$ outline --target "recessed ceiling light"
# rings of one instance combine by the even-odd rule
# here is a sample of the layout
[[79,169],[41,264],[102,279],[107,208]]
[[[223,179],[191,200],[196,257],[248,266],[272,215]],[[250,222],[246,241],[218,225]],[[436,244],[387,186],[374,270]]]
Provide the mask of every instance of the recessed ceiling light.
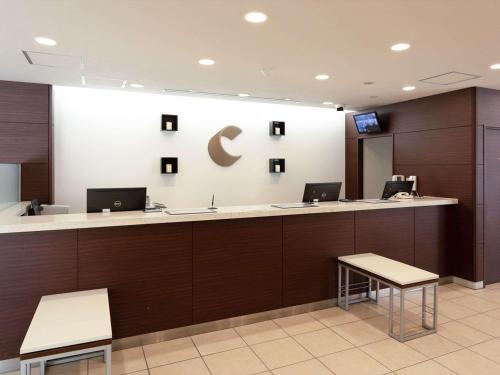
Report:
[[406,86],[401,89],[404,91],[411,91],[415,90],[416,87],[414,86]]
[[372,81],[366,81],[362,83],[365,85],[372,85],[375,83]]
[[296,104],[300,104],[302,102],[298,101],[293,102]]
[[201,65],[208,66],[214,65],[215,63],[215,61],[211,59],[205,58],[201,59],[197,62]]
[[266,21],[267,19],[267,15],[261,12],[250,12],[244,15],[246,16],[244,17],[247,22],[254,23],[261,23]]
[[243,93],[239,93],[238,96],[241,97],[249,97],[250,95],[251,94]]
[[490,69],[495,70],[499,70],[500,68],[500,63],[497,63],[492,65],[491,64]]
[[129,86],[133,88],[143,88],[144,86],[144,85],[137,83],[130,83],[130,85]]
[[326,101],[321,104],[325,105],[333,105],[333,102],[329,101]]
[[285,101],[291,101],[291,99],[289,98],[284,98]]
[[81,78],[81,83],[82,85],[86,85],[86,80],[84,75],[82,75]]
[[316,75],[315,78],[317,80],[326,80],[330,78],[330,76],[326,74],[318,74],[320,75]]
[[406,43],[398,43],[391,46],[391,48],[392,51],[398,51],[396,52],[408,50],[410,48],[410,44]]
[[42,45],[50,46],[54,46],[58,43],[56,41],[50,38],[46,37],[36,37],[35,40],[38,43]]

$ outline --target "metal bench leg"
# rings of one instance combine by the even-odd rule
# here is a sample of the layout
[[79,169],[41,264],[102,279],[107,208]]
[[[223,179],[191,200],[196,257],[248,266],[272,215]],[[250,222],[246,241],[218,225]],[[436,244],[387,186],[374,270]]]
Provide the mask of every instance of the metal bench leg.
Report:
[[342,267],[340,263],[338,265],[338,277],[337,304],[338,306],[342,307],[342,297],[341,293],[342,289]]
[[426,286],[423,286],[422,291],[422,327],[424,328],[428,328],[427,323],[426,315],[427,299],[427,290]]
[[372,279],[370,278],[368,278],[368,289],[367,296],[370,301],[372,300]]
[[40,375],[45,375],[45,373],[46,361],[42,360],[41,362],[40,360]]
[[378,305],[379,297],[380,283],[377,279],[376,284],[376,302]]
[[438,307],[438,285],[436,282],[434,285],[434,304],[433,309],[434,307],[433,314],[433,329],[435,330],[437,329],[437,325]]
[[112,365],[111,350],[111,346],[109,345],[104,351],[104,356],[106,371],[106,375],[112,375]]
[[350,287],[349,282],[349,269],[347,268],[345,268],[345,310],[349,310],[349,291]]
[[394,337],[394,300],[393,302],[394,294],[393,288],[394,287],[390,286],[389,306],[389,335],[392,337]]
[[400,341],[404,341],[405,325],[404,313],[405,295],[405,291],[404,289],[400,289],[400,337]]
[[20,375],[31,375],[31,365],[29,362],[21,361],[20,366]]

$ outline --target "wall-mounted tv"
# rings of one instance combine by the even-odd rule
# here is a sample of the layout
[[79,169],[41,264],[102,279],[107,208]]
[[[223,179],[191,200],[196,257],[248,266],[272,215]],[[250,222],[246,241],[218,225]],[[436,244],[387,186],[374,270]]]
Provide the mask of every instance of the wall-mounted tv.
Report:
[[376,133],[380,133],[382,130],[379,121],[378,117],[377,112],[367,112],[369,113],[358,114],[353,116],[357,130],[359,134]]

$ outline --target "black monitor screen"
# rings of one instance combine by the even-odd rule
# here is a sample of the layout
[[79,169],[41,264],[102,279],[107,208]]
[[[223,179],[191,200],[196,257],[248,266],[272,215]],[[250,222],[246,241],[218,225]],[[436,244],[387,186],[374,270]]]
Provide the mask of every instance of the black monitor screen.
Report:
[[411,193],[413,185],[413,181],[387,181],[385,185],[384,190],[382,194],[382,199],[388,199],[394,195],[400,192],[402,192]]
[[321,202],[322,201],[338,201],[342,183],[340,182],[330,182],[328,183],[306,183],[303,196],[303,202],[311,202],[316,199]]
[[359,114],[353,116],[356,126],[358,133],[362,134],[369,133],[377,133],[381,132],[381,128],[379,122],[378,117],[376,112],[371,112],[369,113]]
[[103,209],[108,209],[112,211],[127,211],[144,210],[146,202],[146,189],[144,186],[139,188],[119,188],[87,189],[87,213],[102,212]]

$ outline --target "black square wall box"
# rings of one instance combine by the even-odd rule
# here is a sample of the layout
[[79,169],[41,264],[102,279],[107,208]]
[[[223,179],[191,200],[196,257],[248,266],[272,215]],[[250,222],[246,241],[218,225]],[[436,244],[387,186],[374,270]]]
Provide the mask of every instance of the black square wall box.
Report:
[[284,136],[285,134],[285,122],[281,121],[270,121],[269,125],[270,135],[273,136]]

